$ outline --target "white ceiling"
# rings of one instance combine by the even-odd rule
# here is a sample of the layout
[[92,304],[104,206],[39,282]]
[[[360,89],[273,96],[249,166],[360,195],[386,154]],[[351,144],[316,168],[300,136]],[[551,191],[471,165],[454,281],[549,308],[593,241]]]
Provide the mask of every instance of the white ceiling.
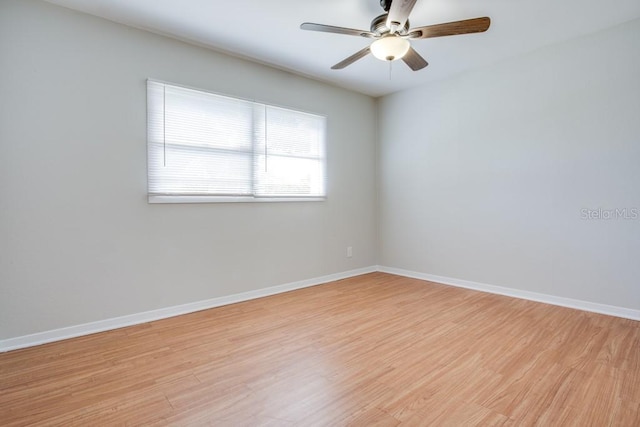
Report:
[[640,17],[640,0],[484,0],[418,0],[410,19],[412,27],[484,16],[492,17],[492,27],[485,33],[412,41],[414,48],[427,59],[430,65],[421,71],[412,72],[400,61],[394,62],[390,77],[388,64],[369,56],[342,70],[330,70],[331,66],[366,46],[370,41],[364,38],[299,30],[301,22],[312,22],[368,30],[371,20],[383,11],[376,0],[66,0],[47,0],[53,3],[125,24],[167,35],[268,64],[374,96],[379,96],[416,86],[460,72],[492,63],[548,45],[593,32]]

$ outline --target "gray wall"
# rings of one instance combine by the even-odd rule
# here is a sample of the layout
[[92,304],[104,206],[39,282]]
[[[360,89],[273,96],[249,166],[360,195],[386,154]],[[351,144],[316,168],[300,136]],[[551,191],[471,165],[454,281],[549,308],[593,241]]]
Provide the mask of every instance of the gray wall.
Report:
[[[375,100],[287,73],[37,1],[25,0],[2,0],[0,10],[0,339],[222,296],[374,265],[376,261],[375,176]],[[148,205],[146,199],[146,98],[145,81],[148,77],[328,115],[328,198],[327,202],[239,204]],[[345,258],[346,246],[353,246],[354,258]]]
[[[377,264],[420,272],[630,308],[640,309],[640,219],[583,220],[583,209],[640,208],[640,60],[636,41],[640,39],[640,20],[483,69],[381,99],[377,104],[370,98],[273,69],[33,0],[2,0],[0,8],[0,339],[13,337],[252,290]],[[146,118],[145,79],[149,77],[328,115],[328,201],[315,203],[149,205],[146,201]],[[345,246],[354,246],[354,258],[345,258]]]
[[640,205],[640,19],[614,28],[537,51],[531,54],[417,89],[391,95],[380,100],[380,210],[380,264],[384,266],[635,309],[640,309],[640,219],[583,220],[583,209],[626,209],[629,218]]

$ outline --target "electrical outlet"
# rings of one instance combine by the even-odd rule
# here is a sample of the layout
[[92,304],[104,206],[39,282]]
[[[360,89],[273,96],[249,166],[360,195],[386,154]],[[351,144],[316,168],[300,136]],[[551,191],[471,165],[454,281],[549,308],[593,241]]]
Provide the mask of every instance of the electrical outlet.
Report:
[[347,246],[346,255],[349,259],[350,258],[353,256],[353,251],[351,246],[349,246],[348,248]]

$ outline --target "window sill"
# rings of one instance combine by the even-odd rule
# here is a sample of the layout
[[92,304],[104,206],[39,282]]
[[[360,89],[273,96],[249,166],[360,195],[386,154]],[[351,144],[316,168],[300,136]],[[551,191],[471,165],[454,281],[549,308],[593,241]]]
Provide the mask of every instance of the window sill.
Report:
[[271,198],[267,197],[262,198],[234,196],[224,197],[226,196],[174,196],[148,195],[148,204],[163,204],[186,203],[253,203],[276,202],[312,202],[325,201],[327,197],[275,197]]

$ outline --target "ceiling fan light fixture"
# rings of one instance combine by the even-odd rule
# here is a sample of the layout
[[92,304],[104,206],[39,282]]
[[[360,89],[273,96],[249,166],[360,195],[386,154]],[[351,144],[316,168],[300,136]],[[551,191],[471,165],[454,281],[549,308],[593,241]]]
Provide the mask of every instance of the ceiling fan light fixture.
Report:
[[394,61],[402,58],[408,51],[410,47],[410,42],[407,40],[396,35],[388,35],[373,42],[370,47],[371,53],[378,59],[385,61]]

